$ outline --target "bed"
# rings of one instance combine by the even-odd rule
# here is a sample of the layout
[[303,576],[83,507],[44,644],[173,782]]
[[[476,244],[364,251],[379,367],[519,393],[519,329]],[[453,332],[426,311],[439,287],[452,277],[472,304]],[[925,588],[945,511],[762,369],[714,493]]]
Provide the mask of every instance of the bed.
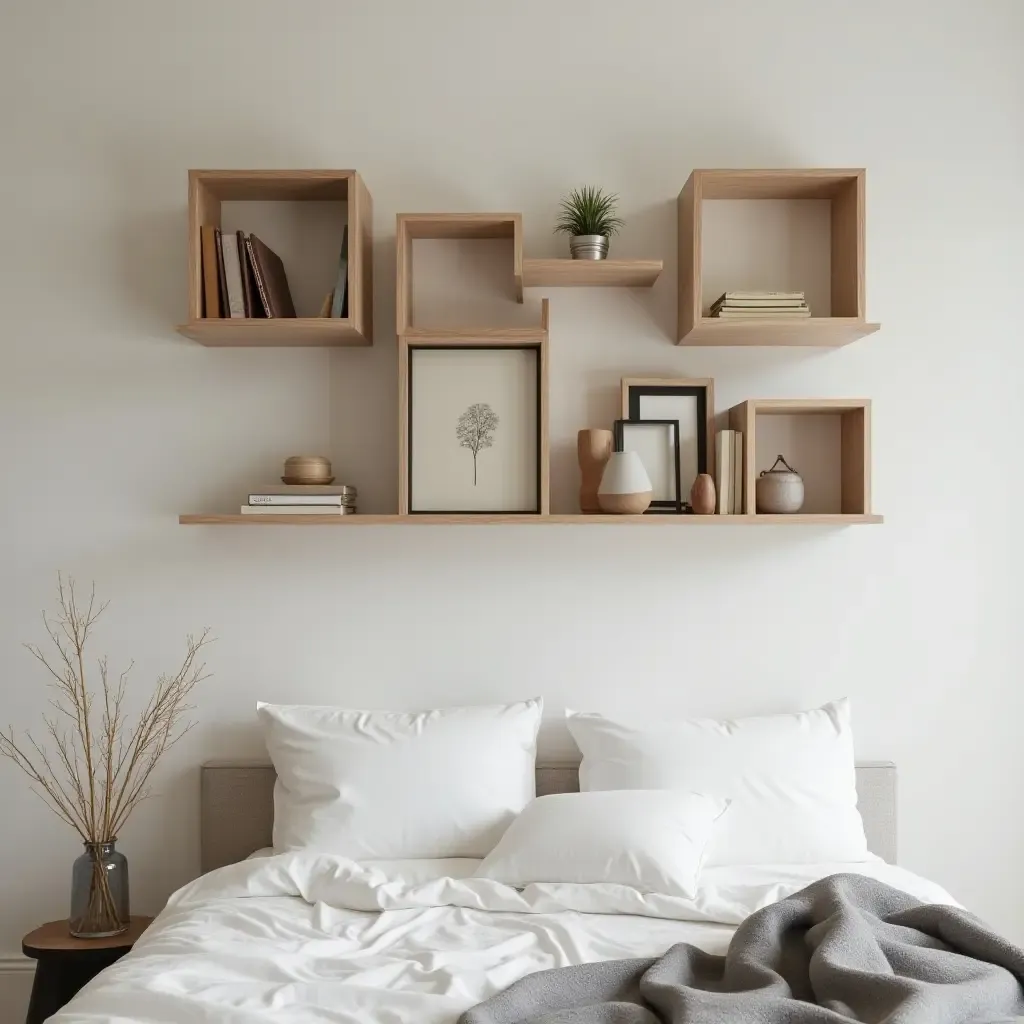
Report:
[[[366,1024],[452,1024],[462,1012],[528,974],[542,969],[615,958],[659,955],[675,942],[687,941],[710,952],[723,952],[737,924],[751,912],[836,871],[848,870],[876,877],[931,903],[953,902],[941,888],[896,866],[896,767],[886,762],[857,765],[857,789],[871,851],[882,859],[852,865],[830,864],[706,868],[695,900],[634,896],[631,902],[595,886],[583,901],[570,887],[532,886],[522,891],[471,877],[476,862],[469,860],[358,863],[306,852],[271,854],[273,768],[264,764],[218,762],[201,768],[203,876],[177,893],[130,954],[91,983],[53,1021],[57,1024],[203,1024],[359,1022]],[[537,793],[570,791],[579,787],[576,764],[539,764]]]

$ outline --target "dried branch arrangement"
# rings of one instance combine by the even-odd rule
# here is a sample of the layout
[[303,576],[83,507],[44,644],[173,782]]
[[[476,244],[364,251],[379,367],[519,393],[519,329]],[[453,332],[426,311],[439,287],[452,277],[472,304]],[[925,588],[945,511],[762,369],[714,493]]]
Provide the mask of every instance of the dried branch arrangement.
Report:
[[[47,740],[39,741],[28,731],[20,738],[11,727],[0,733],[0,754],[10,759],[32,780],[33,790],[90,846],[115,842],[118,832],[135,808],[150,795],[149,780],[161,756],[196,723],[185,720],[192,707],[187,701],[194,687],[207,677],[198,656],[211,639],[207,628],[197,637],[187,636],[185,658],[174,676],[160,676],[153,692],[135,720],[124,705],[131,665],[112,680],[106,656],[97,660],[98,685],[87,680],[85,650],[95,623],[108,604],[97,604],[94,585],[86,601],[80,601],[74,581],[58,576],[59,613],[52,619],[43,613],[44,627],[56,651],[48,654],[35,644],[25,646],[47,672],[53,713],[43,715]],[[117,914],[101,863],[98,859],[88,913],[97,915],[96,925],[117,923]]]

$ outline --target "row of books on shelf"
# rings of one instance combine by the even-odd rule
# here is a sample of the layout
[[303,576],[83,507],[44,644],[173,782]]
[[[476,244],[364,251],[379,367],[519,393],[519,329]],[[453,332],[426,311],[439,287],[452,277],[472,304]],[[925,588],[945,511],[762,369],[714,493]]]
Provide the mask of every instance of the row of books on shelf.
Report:
[[744,514],[743,501],[744,480],[743,475],[743,433],[729,428],[718,432],[716,439],[716,473],[715,477],[716,495],[716,513],[723,515],[733,514],[738,515]]
[[[225,232],[213,225],[202,225],[201,230],[201,252],[204,318],[293,318],[297,316],[282,259],[255,234],[240,231]],[[343,231],[341,251],[335,288],[326,298],[320,311],[320,316],[342,318],[348,315],[348,290],[347,227]]]
[[811,311],[805,300],[805,292],[757,291],[732,291],[724,293],[711,304],[710,313],[711,318],[736,320],[749,319],[798,318],[810,317]]
[[355,487],[343,484],[321,485],[304,485],[271,485],[248,495],[248,501],[240,510],[243,515],[348,515],[357,513],[357,491]]

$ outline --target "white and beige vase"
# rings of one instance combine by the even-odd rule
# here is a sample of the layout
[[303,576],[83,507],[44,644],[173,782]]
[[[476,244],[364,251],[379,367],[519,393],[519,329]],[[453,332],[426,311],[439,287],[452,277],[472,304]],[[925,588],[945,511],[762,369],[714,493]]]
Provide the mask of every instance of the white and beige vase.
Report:
[[642,514],[650,506],[653,495],[652,483],[638,454],[631,451],[612,453],[605,467],[598,491],[598,502],[603,512],[611,514],[630,515]]

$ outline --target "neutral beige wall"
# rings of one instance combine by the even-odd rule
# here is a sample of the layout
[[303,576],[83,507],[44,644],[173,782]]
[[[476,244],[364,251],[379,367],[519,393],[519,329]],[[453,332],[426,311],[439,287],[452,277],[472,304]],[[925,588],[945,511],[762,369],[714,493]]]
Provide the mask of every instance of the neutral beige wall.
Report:
[[[0,437],[0,722],[34,723],[44,708],[41,680],[19,643],[41,638],[38,610],[50,605],[57,568],[94,580],[113,601],[96,647],[120,664],[135,656],[140,683],[175,663],[185,631],[210,623],[220,637],[197,708],[201,724],[166,761],[154,800],[123,832],[137,909],[150,912],[197,868],[197,765],[203,758],[259,752],[251,711],[257,698],[400,707],[545,694],[553,717],[566,705],[660,713],[744,713],[798,707],[847,693],[855,700],[859,754],[900,763],[903,862],[935,878],[1018,939],[1024,938],[1024,822],[1016,795],[1024,766],[1018,723],[1024,710],[1018,652],[1021,481],[1017,408],[1021,376],[1023,6],[1013,0],[700,2],[677,0],[377,1],[139,0],[11,0],[0,7]],[[746,397],[869,396],[875,399],[875,496],[885,527],[839,531],[424,529],[362,531],[179,529],[177,512],[224,508],[294,451],[328,451],[369,510],[392,508],[395,494],[394,217],[399,210],[522,210],[529,254],[560,252],[549,231],[561,192],[583,182],[618,190],[627,224],[616,254],[664,257],[667,270],[652,293],[566,291],[552,297],[552,494],[556,508],[573,507],[576,429],[612,419],[622,374],[713,375],[720,410]],[[693,166],[867,166],[869,313],[884,330],[846,350],[704,350],[674,348],[675,197]],[[202,349],[172,331],[185,312],[185,170],[198,167],[358,167],[375,199],[377,346],[349,352]],[[0,764],[0,952],[16,957],[22,932],[65,911],[74,840]],[[553,723],[544,736],[549,752],[565,748],[566,735]]]

